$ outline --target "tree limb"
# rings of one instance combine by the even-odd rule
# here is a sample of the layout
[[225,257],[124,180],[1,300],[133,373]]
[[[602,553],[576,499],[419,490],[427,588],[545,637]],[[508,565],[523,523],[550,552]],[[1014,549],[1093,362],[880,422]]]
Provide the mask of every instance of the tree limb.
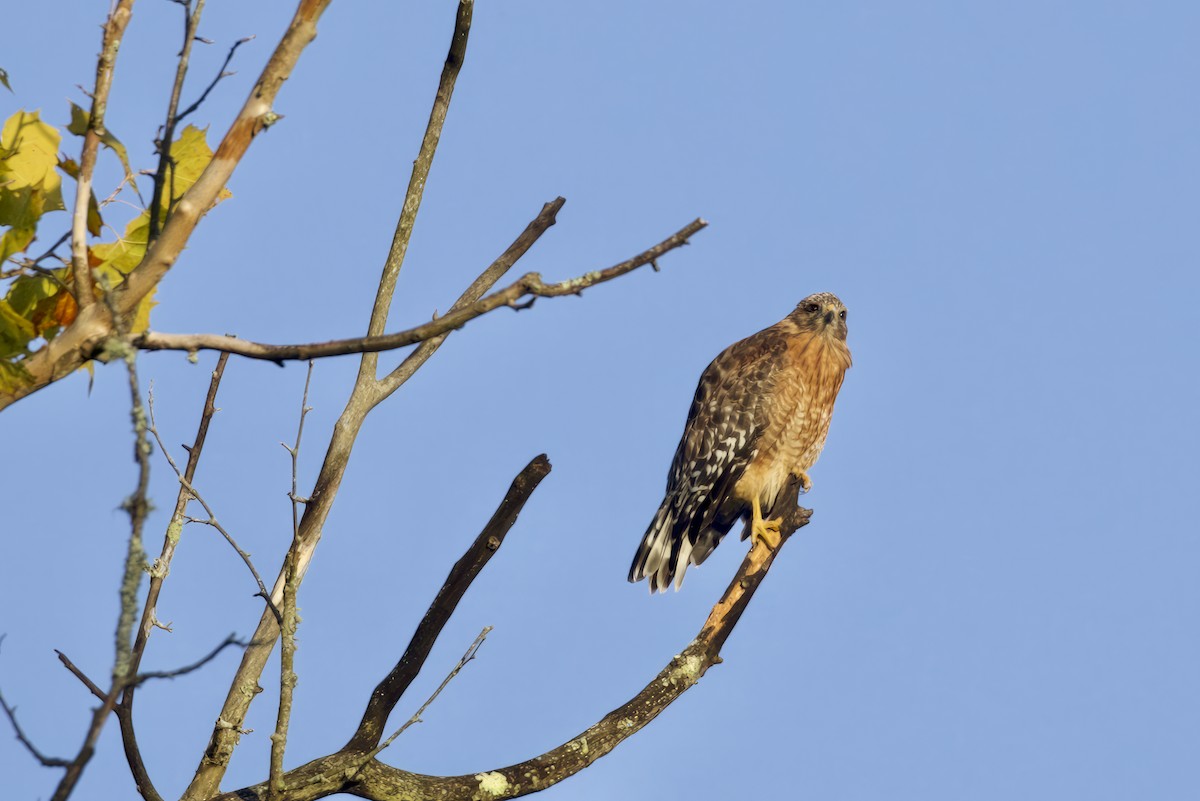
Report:
[[471,320],[501,307],[526,308],[537,298],[580,294],[585,289],[621,276],[639,267],[653,263],[664,254],[687,243],[689,238],[708,224],[703,220],[697,219],[656,245],[631,258],[605,269],[591,272],[558,283],[545,283],[539,273],[528,273],[509,286],[424,324],[392,334],[360,337],[297,345],[271,345],[210,334],[171,334],[148,331],[134,338],[135,345],[144,350],[179,350],[183,351],[216,350],[252,358],[281,362],[286,360],[311,359],[358,353],[371,353],[403,347],[432,339],[461,327]]

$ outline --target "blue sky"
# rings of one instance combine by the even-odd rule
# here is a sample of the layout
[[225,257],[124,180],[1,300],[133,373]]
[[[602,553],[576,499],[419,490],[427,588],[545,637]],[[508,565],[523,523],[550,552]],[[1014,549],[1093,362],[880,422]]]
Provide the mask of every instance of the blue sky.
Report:
[[[528,459],[544,450],[555,464],[500,552],[467,596],[395,719],[411,714],[485,624],[496,627],[474,661],[385,757],[397,767],[439,774],[477,772],[523,760],[570,738],[642,687],[693,636],[745,550],[731,539],[675,593],[653,598],[623,579],[658,500],[698,373],[722,347],[778,320],[809,292],[834,291],[847,303],[854,359],[807,502],[815,517],[788,545],[723,653],[726,661],[617,752],[541,796],[549,799],[793,797],[846,801],[1191,798],[1200,779],[1199,535],[1195,514],[1200,156],[1198,7],[1188,3],[567,3],[483,0],[394,306],[391,329],[423,321],[454,298],[556,194],[568,198],[557,224],[519,266],[557,280],[628,258],[700,215],[712,226],[649,271],[517,314],[504,309],[454,335],[422,372],[368,420],[304,589],[289,766],[336,749],[355,727],[369,691],[397,657],[442,579]],[[228,333],[280,343],[361,333],[448,42],[454,5],[334,3],[275,107],[285,118],[258,140],[159,292],[154,329]],[[0,686],[43,751],[73,755],[86,727],[92,700],[53,658],[57,647],[97,678],[108,672],[126,520],[116,507],[134,485],[124,373],[100,368],[90,397],[82,373],[13,406],[0,419],[7,464],[0,571]],[[196,483],[222,520],[272,576],[290,537],[288,456],[305,370],[232,360]],[[2,62],[17,93],[0,92],[0,113],[34,107],[59,126],[93,74],[103,6],[45,0],[9,8]],[[159,607],[175,633],[153,635],[145,667],[169,668],[195,659],[232,630],[248,635],[261,612],[249,575],[212,530],[188,529]],[[178,795],[190,778],[237,661],[228,654],[202,672],[141,691],[139,729],[152,775],[164,796]],[[120,57],[108,121],[141,166],[148,166],[179,44],[178,6],[139,2]],[[235,38],[257,34],[196,118],[221,135],[292,13],[288,4],[209,4],[186,98],[194,98]],[[150,353],[140,360],[168,444],[191,441],[213,358]],[[355,370],[344,358],[317,365],[301,477],[310,484]],[[225,789],[265,777],[277,671],[269,667]],[[134,796],[111,725],[77,798]],[[56,778],[0,735],[10,797],[46,798]],[[175,498],[168,467],[157,461],[152,495],[161,511]],[[156,553],[167,513],[155,513],[147,546]],[[120,168],[105,156],[98,186],[114,185]]]

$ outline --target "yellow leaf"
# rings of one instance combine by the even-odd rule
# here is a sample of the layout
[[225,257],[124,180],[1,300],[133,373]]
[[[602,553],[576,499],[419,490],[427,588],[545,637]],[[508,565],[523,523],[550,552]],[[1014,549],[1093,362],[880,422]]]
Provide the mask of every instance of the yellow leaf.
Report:
[[94,268],[106,274],[113,286],[119,284],[123,277],[140,263],[145,254],[148,240],[149,216],[148,212],[143,212],[127,224],[123,237],[115,242],[92,245],[89,250],[89,260]]
[[[206,140],[206,130],[189,125],[184,130],[176,141],[172,143],[163,196],[164,207],[173,205],[195,182],[203,171],[211,161],[213,153]],[[229,198],[233,194],[227,189],[222,189],[216,202]],[[169,196],[170,202],[166,203]]]
[[[61,180],[54,168],[58,165],[57,152],[61,137],[57,130],[40,120],[38,112],[18,111],[6,121],[0,133],[0,150],[3,154],[0,163],[0,194],[18,193],[25,189],[31,189],[43,195],[43,212],[65,209],[61,194]],[[0,200],[0,224],[9,225],[8,216],[21,217],[21,209],[6,208]]]

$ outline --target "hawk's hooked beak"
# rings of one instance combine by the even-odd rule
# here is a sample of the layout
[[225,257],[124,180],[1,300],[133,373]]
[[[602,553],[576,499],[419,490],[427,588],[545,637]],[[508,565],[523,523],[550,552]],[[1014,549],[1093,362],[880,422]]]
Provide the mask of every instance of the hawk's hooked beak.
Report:
[[832,324],[835,318],[835,312],[831,310],[826,310],[824,317],[824,321],[827,326]]

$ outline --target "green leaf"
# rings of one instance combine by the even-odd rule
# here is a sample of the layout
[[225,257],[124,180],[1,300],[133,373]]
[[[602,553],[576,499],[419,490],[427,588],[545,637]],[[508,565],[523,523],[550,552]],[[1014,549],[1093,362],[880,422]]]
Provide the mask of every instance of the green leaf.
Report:
[[[122,165],[125,177],[136,190],[135,174],[132,169],[126,148],[106,127],[99,140],[117,155]],[[85,136],[90,123],[90,112],[71,102],[71,121],[67,127],[68,131],[79,136]]]
[[0,358],[9,359],[14,356],[24,354],[28,343],[36,335],[32,323],[14,310],[6,300],[0,300]]
[[0,68],[0,84],[4,84],[2,85],[11,92],[13,91],[9,82],[8,72],[2,68]]

